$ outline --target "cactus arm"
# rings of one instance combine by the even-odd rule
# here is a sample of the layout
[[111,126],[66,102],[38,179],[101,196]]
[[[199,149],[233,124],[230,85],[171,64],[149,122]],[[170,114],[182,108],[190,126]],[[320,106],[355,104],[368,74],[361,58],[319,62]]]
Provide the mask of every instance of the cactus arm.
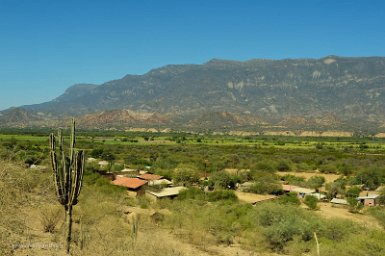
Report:
[[70,142],[70,159],[71,165],[74,161],[74,152],[76,140],[75,137],[75,119],[72,119],[71,137]]
[[70,200],[73,205],[76,205],[78,201],[78,197],[80,193],[82,185],[82,181],[84,172],[84,151],[78,151],[80,152],[75,152],[74,172],[74,181],[73,185],[71,189],[71,195]]
[[63,203],[61,204],[67,204],[68,202],[68,186],[69,176],[68,169],[70,165],[67,159],[69,158],[65,156],[64,147],[63,149],[64,143],[64,138],[63,138],[61,130],[60,129],[58,133],[59,139],[59,143],[61,164],[59,169],[60,181],[63,193]]
[[56,194],[59,202],[62,203],[62,189],[60,180],[60,176],[58,168],[56,152],[55,153],[56,147],[56,140],[54,134],[51,134],[50,137],[50,150],[51,164],[53,173],[55,180],[54,185],[55,183]]

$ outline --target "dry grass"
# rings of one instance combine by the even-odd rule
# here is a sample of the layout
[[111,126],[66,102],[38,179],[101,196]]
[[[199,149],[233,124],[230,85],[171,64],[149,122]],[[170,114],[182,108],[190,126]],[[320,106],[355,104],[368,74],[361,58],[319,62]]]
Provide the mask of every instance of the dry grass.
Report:
[[330,203],[318,203],[319,209],[318,214],[325,218],[329,219],[334,218],[338,218],[347,219],[357,223],[365,227],[373,229],[382,229],[381,225],[378,222],[375,218],[369,215],[365,214],[357,214],[349,212],[348,208],[343,206],[334,206]]
[[[142,209],[136,212],[137,218],[137,229],[135,236],[132,235],[133,222],[129,223],[123,206],[140,203],[130,199],[124,191],[106,186],[85,183],[81,195],[79,204],[74,208],[74,216],[72,250],[72,255],[90,255],[109,256],[118,255],[141,256],[222,255],[235,255],[231,253],[237,251],[238,255],[253,255],[234,248],[227,253],[226,247],[214,246],[210,245],[206,235],[201,233],[194,234],[195,241],[182,240],[169,229],[163,229],[156,223],[151,220],[151,214],[155,209]],[[0,162],[0,255],[32,255],[36,256],[55,255],[59,256],[65,255],[64,244],[64,214],[61,207],[56,201],[51,174],[47,172],[26,170],[22,166],[9,162]],[[195,244],[205,244],[204,248]],[[130,209],[141,209],[136,207]]]
[[247,203],[251,203],[254,204],[254,203],[266,201],[275,199],[278,196],[270,195],[266,195],[250,193],[238,191],[235,192],[235,193],[239,200]]
[[327,174],[316,172],[277,172],[277,174],[281,176],[288,175],[292,175],[298,177],[302,177],[306,179],[307,180],[312,177],[315,176],[321,176],[325,178],[325,181],[326,183],[333,182],[342,176],[335,174]]

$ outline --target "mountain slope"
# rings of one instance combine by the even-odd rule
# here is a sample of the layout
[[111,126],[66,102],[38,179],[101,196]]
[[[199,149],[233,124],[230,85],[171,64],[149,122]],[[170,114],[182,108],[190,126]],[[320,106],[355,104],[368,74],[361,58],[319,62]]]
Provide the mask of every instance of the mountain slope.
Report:
[[[120,79],[111,81],[98,86],[84,84],[72,86],[62,95],[50,102],[22,107],[28,111],[43,114],[44,118],[75,116],[111,110],[127,109],[141,113],[158,113],[169,118],[161,124],[184,125],[189,127],[210,122],[210,126],[221,126],[227,123],[239,125],[255,125],[265,123],[290,127],[301,126],[311,126],[334,127],[363,125],[363,121],[373,126],[385,123],[385,57],[362,57],[352,58],[329,56],[321,59],[252,60],[243,62],[237,61],[213,60],[201,65],[170,65],[153,70],[143,75],[128,75]],[[218,123],[210,121],[210,113],[229,113],[225,115],[217,115]],[[249,122],[245,121],[244,115],[250,116]],[[151,118],[147,121],[151,125]],[[299,124],[296,120],[302,120]]]

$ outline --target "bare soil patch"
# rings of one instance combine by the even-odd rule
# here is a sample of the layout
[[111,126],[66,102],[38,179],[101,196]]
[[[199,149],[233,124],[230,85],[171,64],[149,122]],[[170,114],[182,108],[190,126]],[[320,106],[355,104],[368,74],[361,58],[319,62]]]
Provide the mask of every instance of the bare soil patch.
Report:
[[360,224],[361,225],[367,227],[367,228],[382,229],[381,225],[378,222],[374,217],[364,214],[359,213],[357,214],[352,213],[348,211],[347,207],[341,206],[334,206],[330,203],[319,203],[318,205],[320,209],[316,212],[320,215],[325,218],[341,218],[350,220]]

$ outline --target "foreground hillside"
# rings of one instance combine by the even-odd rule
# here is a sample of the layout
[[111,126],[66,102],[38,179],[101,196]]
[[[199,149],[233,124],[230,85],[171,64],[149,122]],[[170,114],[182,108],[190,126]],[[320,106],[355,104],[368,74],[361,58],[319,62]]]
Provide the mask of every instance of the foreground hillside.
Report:
[[[102,178],[88,174],[80,202],[76,207],[74,228],[73,255],[225,255],[278,255],[271,251],[293,255],[314,254],[316,247],[312,232],[316,231],[320,238],[322,255],[383,255],[385,248],[383,241],[384,232],[376,229],[369,229],[349,221],[338,219],[327,220],[295,206],[272,203],[262,204],[256,207],[226,199],[207,203],[189,193],[183,199],[158,203],[127,197],[125,190],[112,186]],[[43,171],[31,171],[14,164],[2,161],[0,170],[1,180],[1,230],[0,251],[1,255],[64,255],[62,244],[62,209],[58,207],[54,197],[50,174]],[[49,224],[55,224],[50,232],[43,232]],[[140,231],[132,232],[132,226],[135,221]],[[156,211],[157,219],[151,217]],[[132,213],[138,218],[131,218]]]
[[[283,184],[320,189],[327,198],[341,197],[350,198],[352,193],[359,193],[377,189],[385,180],[384,162],[383,155],[385,151],[381,140],[353,139],[326,141],[323,137],[314,140],[295,138],[291,139],[248,137],[201,137],[185,134],[171,134],[167,137],[142,133],[91,133],[78,135],[77,145],[86,151],[87,156],[109,161],[108,166],[102,167],[95,160],[88,162],[79,204],[75,206],[72,251],[74,255],[243,255],[316,255],[315,232],[319,240],[321,255],[362,255],[377,256],[385,254],[384,232],[385,216],[384,208],[380,206],[362,210],[357,204],[336,209],[329,201],[319,202],[313,210],[293,193],[283,193]],[[63,210],[56,201],[48,159],[47,135],[1,135],[0,140],[0,255],[61,255],[63,251]],[[188,187],[172,200],[168,199],[152,200],[146,196],[134,197],[123,188],[112,185],[109,180],[97,173],[122,174],[122,169],[128,166],[137,170],[148,170],[173,181],[175,185]],[[252,206],[255,197],[274,198],[271,202],[260,202]],[[245,191],[239,191],[247,183],[250,187]],[[251,202],[244,196],[253,197]]]
[[380,128],[385,122],[385,57],[373,57],[351,58],[332,56],[319,59],[254,60],[242,62],[238,61],[213,60],[201,65],[171,65],[152,70],[144,75],[131,75],[99,85],[79,84],[68,88],[64,94],[49,102],[3,111],[0,115],[2,125],[14,126],[49,125],[61,118],[68,116],[83,116],[84,126],[95,127],[127,127],[131,126],[203,128],[223,128],[246,127],[250,129],[267,128],[274,126],[283,129],[306,129],[315,130],[324,129],[367,130]]

